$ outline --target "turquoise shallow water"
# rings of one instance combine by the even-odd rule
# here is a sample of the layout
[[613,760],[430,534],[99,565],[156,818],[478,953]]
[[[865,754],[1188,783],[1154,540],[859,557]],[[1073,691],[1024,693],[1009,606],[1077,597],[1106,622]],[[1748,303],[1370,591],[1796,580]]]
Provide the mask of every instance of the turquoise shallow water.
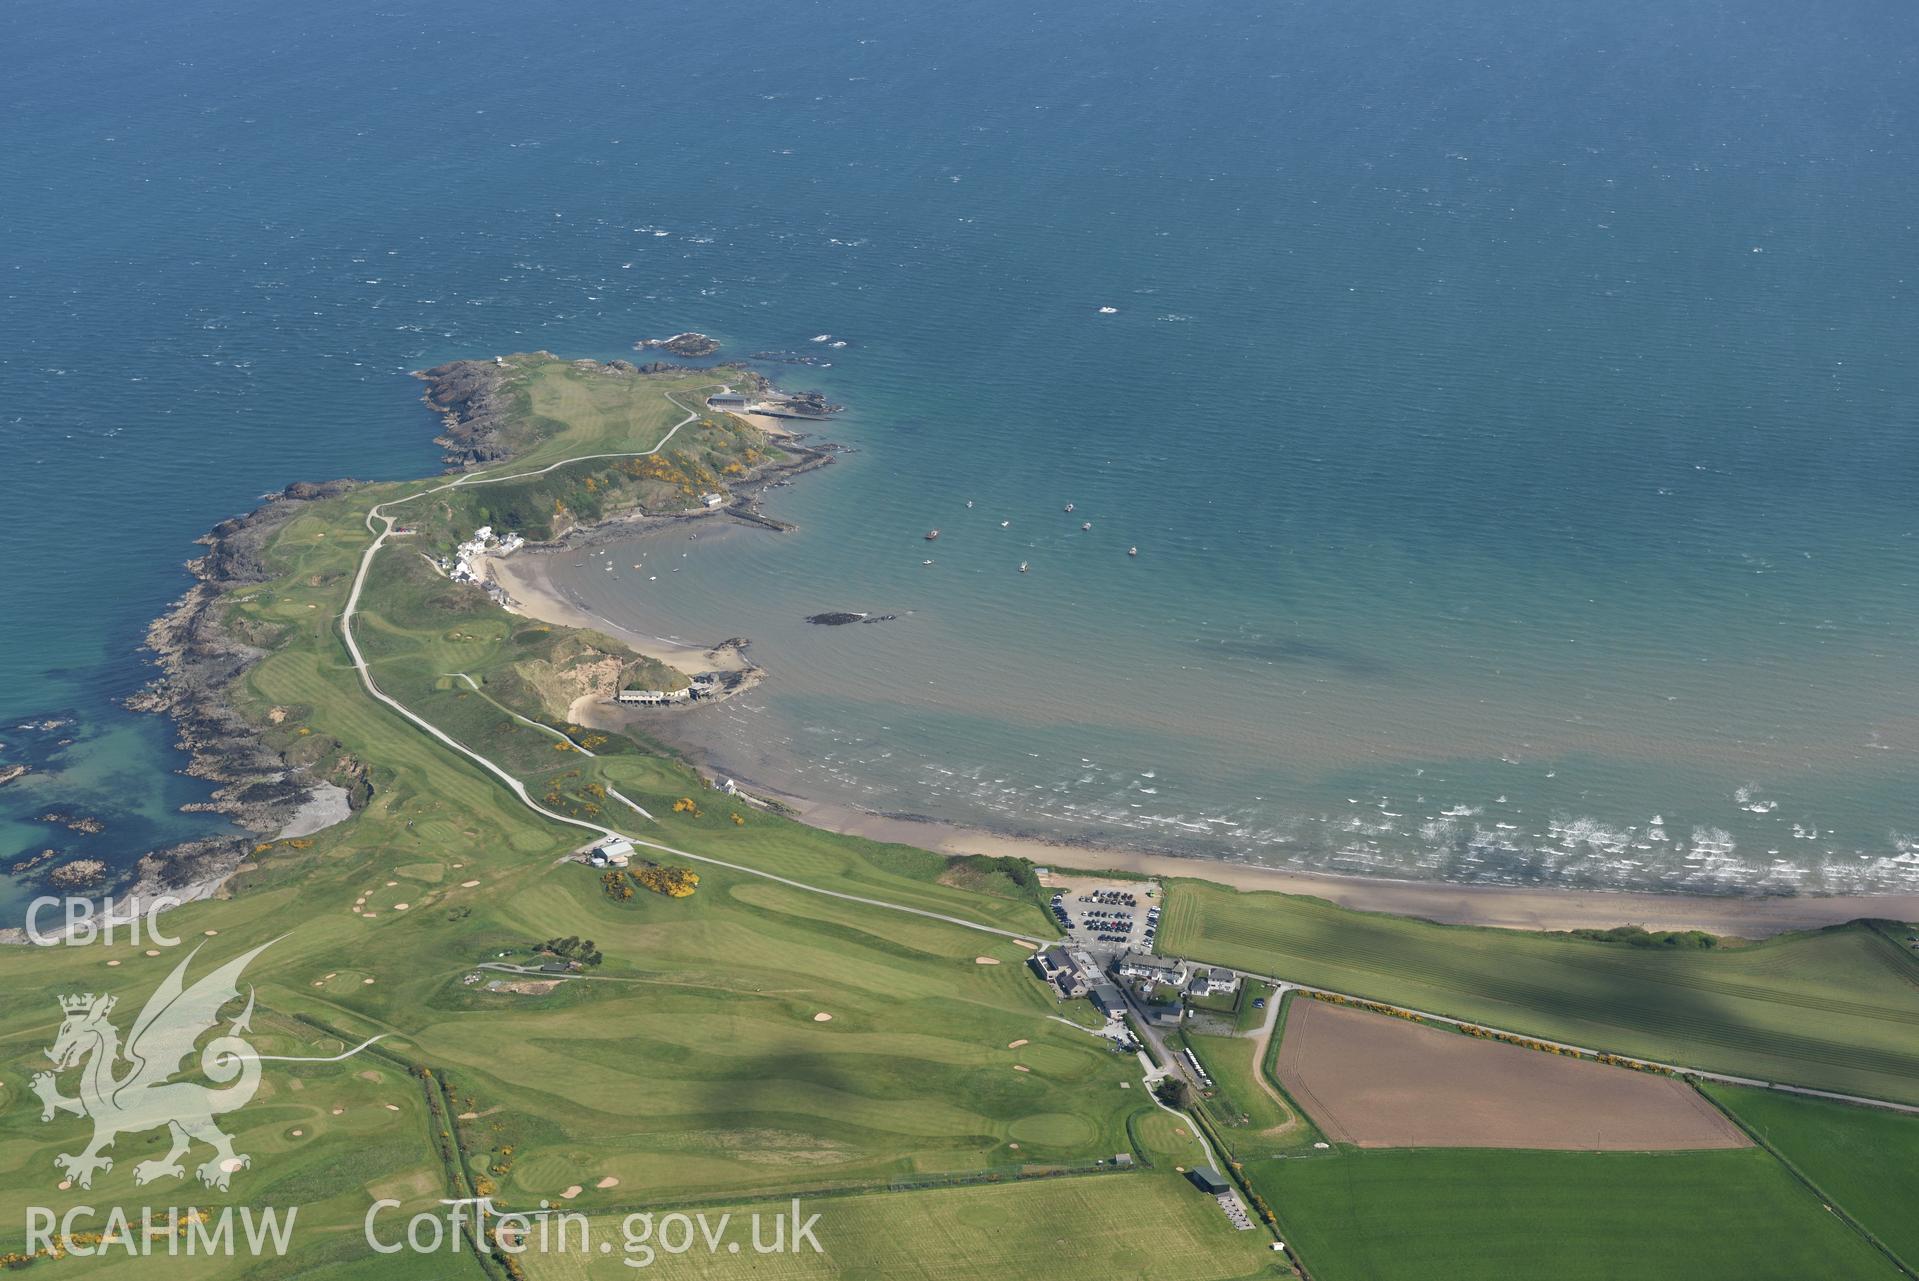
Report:
[[[679,573],[577,566],[575,589],[636,626],[701,638],[748,633],[776,678],[711,731],[771,779],[885,809],[1204,853],[1453,878],[1647,885],[1909,888],[1914,884],[1914,452],[1912,23],[1904,6],[1861,0],[1824,11],[1716,2],[1315,6],[1009,5],[908,13],[881,4],[729,5],[692,14],[585,4],[538,25],[506,5],[345,4],[323,20],[227,3],[0,13],[11,61],[0,271],[0,478],[16,556],[13,606],[0,621],[0,760],[28,759],[37,773],[0,791],[0,856],[51,845],[124,859],[206,827],[161,726],[114,708],[145,676],[133,651],[146,620],[182,589],[194,534],[292,478],[417,475],[435,461],[408,368],[529,346],[611,358],[639,337],[696,326],[742,352],[800,349],[831,365],[783,374],[856,406],[834,433],[863,451],[776,498],[800,534],[704,541]],[[897,624],[821,631],[798,619],[830,607],[913,611]],[[106,817],[102,837],[71,837],[30,820],[56,804]]]

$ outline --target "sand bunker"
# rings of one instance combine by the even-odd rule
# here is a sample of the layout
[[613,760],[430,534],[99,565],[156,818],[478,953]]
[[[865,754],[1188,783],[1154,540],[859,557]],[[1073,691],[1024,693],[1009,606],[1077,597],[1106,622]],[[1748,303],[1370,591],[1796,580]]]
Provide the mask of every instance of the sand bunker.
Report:
[[1330,1139],[1366,1147],[1474,1147],[1576,1150],[1678,1150],[1750,1146],[1745,1135],[1692,1089],[1677,1079],[1546,1053],[1315,1000],[1299,1000],[1290,1012],[1277,1065],[1278,1077]]
[[1020,1064],[1014,1065],[1014,1070],[1020,1072],[1025,1073],[1031,1070],[1028,1066]]
[[1029,1043],[1029,1039],[1021,1038],[1008,1043],[1007,1049],[1017,1049]]
[[599,1189],[606,1189],[618,1186],[620,1181],[617,1177],[611,1176],[607,1176],[600,1179],[594,1186]]
[[991,965],[997,965],[1001,962],[996,958],[987,956],[976,956],[975,961],[976,965],[980,965],[984,966]]
[[568,1187],[561,1193],[562,1199],[571,1199],[577,1197],[583,1190],[581,1185],[575,1184]]
[[824,1022],[831,1021],[833,1017],[830,1013],[822,1012],[818,1012],[813,1017],[814,1022]]
[[462,882],[461,888],[468,888],[477,887],[481,882],[476,879]]

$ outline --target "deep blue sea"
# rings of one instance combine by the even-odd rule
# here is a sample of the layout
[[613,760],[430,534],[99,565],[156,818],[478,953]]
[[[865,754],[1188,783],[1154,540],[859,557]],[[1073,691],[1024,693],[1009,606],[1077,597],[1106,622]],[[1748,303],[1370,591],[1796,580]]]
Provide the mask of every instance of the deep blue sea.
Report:
[[[709,729],[755,776],[825,798],[1018,830],[1336,870],[1456,879],[1709,888],[1919,888],[1919,595],[1915,212],[1919,207],[1919,24],[1906,0],[1682,0],[1311,3],[785,3],[524,5],[350,0],[316,8],[183,0],[164,6],[79,1],[0,8],[0,494],[13,573],[0,623],[0,758],[35,770],[0,792],[0,861],[48,847],[127,861],[156,844],[215,829],[162,723],[117,708],[149,675],[136,649],[147,621],[183,590],[195,535],[293,479],[422,475],[438,461],[412,368],[531,347],[611,359],[639,338],[697,327],[738,355],[797,350],[817,363],[768,371],[852,405],[832,433],[860,451],[772,499],[801,531],[619,548],[563,569],[570,588],[639,629],[709,640],[745,633],[773,678]],[[809,629],[804,614],[837,607],[900,613],[886,626]],[[106,819],[92,838],[34,821],[56,807]]]

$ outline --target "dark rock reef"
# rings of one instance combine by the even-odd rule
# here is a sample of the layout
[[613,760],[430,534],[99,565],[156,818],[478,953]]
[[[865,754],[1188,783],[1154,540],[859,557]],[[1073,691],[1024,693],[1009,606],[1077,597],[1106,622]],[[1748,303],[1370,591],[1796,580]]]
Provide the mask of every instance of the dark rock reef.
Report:
[[881,614],[877,615],[860,612],[835,611],[808,616],[805,621],[811,624],[823,626],[841,626],[857,623],[877,623],[896,620],[897,614]]
[[721,345],[718,341],[705,334],[690,331],[677,334],[665,339],[646,339],[634,344],[636,350],[660,349],[685,358],[698,358],[710,355],[718,351]]

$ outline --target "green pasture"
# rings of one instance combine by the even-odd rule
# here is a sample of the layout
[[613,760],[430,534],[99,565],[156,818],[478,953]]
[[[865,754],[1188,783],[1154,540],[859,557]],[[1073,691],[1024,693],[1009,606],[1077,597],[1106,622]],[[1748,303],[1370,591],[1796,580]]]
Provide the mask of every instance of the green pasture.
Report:
[[1317,1281],[1474,1281],[1494,1277],[1551,1277],[1566,1281],[1612,1281],[1625,1277],[1684,1277],[1692,1281],[1749,1281],[1758,1277],[1894,1278],[1900,1273],[1761,1149],[1659,1154],[1498,1151],[1470,1149],[1348,1151],[1302,1159],[1274,1159],[1248,1164],[1248,1177],[1278,1214],[1285,1236]]
[[1708,1085],[1705,1092],[1911,1268],[1919,1262],[1919,1116],[1750,1088]]
[[[1088,1176],[802,1201],[802,1219],[817,1212],[820,1252],[752,1254],[750,1214],[763,1214],[762,1239],[770,1244],[772,1215],[790,1212],[785,1202],[704,1208],[709,1228],[730,1211],[729,1234],[743,1246],[740,1254],[708,1254],[696,1230],[694,1250],[678,1255],[659,1254],[644,1270],[629,1268],[621,1218],[593,1219],[594,1251],[526,1255],[527,1273],[537,1281],[596,1281],[630,1275],[714,1279],[750,1277],[776,1281],[1034,1281],[1222,1281],[1281,1276],[1265,1231],[1230,1231],[1217,1204],[1176,1174],[1155,1172]],[[615,1243],[612,1254],[597,1254],[598,1239]]]
[[1709,951],[1662,951],[1514,931],[1441,926],[1416,920],[1349,911],[1315,899],[1237,891],[1197,881],[1170,882],[1163,945],[1169,952],[1615,1052],[1646,1056],[1693,1066],[1904,1101],[1919,1101],[1919,962],[1868,926],[1853,925]]

